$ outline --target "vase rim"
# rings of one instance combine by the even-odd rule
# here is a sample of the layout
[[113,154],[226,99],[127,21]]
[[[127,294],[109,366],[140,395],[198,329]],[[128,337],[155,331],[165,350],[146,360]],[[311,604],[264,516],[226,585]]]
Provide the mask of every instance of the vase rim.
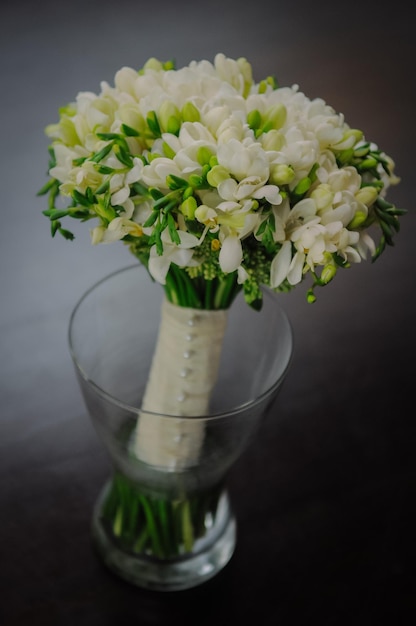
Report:
[[[280,305],[276,303],[287,327],[289,347],[289,353],[287,361],[278,378],[264,391],[254,398],[241,403],[227,410],[214,412],[199,416],[191,416],[170,414],[144,410],[137,406],[132,405],[119,399],[114,395],[108,392],[95,382],[87,375],[76,356],[72,338],[73,323],[78,310],[86,298],[98,287],[103,283],[121,273],[137,269],[145,269],[141,264],[133,264],[121,268],[106,275],[97,281],[83,293],[74,306],[70,315],[67,335],[70,354],[77,372],[87,384],[93,388],[98,395],[108,402],[130,413],[154,415],[168,419],[211,421],[236,416],[253,408],[265,401],[268,397],[272,398],[274,394],[282,384],[286,376],[293,358],[294,348],[294,337],[292,325],[286,313]],[[276,292],[264,285],[262,289],[266,296],[271,297],[275,296]]]

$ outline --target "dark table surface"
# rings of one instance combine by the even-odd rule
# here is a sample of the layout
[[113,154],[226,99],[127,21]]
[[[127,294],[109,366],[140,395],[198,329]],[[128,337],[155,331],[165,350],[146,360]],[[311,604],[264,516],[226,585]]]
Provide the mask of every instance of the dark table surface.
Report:
[[[80,626],[197,624],[362,625],[415,624],[415,518],[412,512],[416,487],[415,366],[416,340],[414,168],[416,91],[413,68],[416,49],[412,21],[402,3],[360,3],[360,10],[335,3],[274,3],[261,0],[248,7],[239,3],[133,2],[126,0],[58,3],[17,1],[2,6],[0,18],[1,129],[0,362],[0,625]],[[90,545],[90,522],[95,499],[111,468],[85,411],[70,359],[66,335],[70,311],[81,294],[101,277],[132,262],[124,246],[117,244],[92,248],[84,224],[72,244],[50,237],[42,199],[35,194],[46,180],[48,143],[42,129],[57,118],[57,110],[82,90],[98,91],[100,80],[111,81],[121,65],[141,66],[148,57],[175,58],[179,67],[195,59],[212,59],[219,50],[232,57],[245,56],[251,61],[256,80],[273,73],[282,85],[298,84],[309,97],[322,97],[395,159],[401,183],[389,197],[408,211],[395,244],[374,264],[367,262],[340,273],[332,284],[319,292],[316,304],[307,305],[303,288],[281,298],[295,331],[295,356],[286,382],[255,441],[230,472],[229,487],[238,522],[238,545],[232,560],[216,578],[199,587],[173,594],[144,591],[121,581],[100,565]]]

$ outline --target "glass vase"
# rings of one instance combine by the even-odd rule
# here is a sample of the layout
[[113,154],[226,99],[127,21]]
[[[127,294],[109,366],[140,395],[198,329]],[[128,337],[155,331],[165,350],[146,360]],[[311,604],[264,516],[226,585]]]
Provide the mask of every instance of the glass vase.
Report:
[[[143,411],[142,401],[158,335],[164,291],[160,285],[152,281],[144,268],[137,264],[114,273],[100,281],[84,294],[73,310],[69,326],[69,345],[78,381],[92,422],[109,455],[113,470],[96,501],[92,521],[93,543],[102,561],[121,578],[141,587],[163,591],[181,590],[199,585],[219,572],[230,561],[236,545],[236,522],[227,489],[227,473],[251,442],[268,408],[275,398],[287,374],[293,350],[293,342],[291,326],[274,293],[266,289],[261,312],[251,309],[240,294],[228,311],[217,380],[211,393],[208,414],[182,417]],[[187,462],[171,465],[145,460],[138,453],[137,438],[143,437],[139,427],[141,420],[155,427],[151,441],[138,441],[157,450],[158,445],[167,446],[160,434],[172,433],[172,445],[179,441],[178,427],[185,433],[198,431],[198,450],[186,456]],[[191,437],[187,446],[196,445]]]

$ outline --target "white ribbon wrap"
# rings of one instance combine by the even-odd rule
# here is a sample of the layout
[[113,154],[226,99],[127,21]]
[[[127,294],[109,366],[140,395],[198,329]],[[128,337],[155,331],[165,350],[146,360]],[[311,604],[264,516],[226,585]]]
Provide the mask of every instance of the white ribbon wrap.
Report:
[[[206,415],[209,410],[209,399],[217,378],[227,318],[227,310],[204,310],[182,307],[172,304],[165,299],[162,305],[159,332],[141,411],[148,411],[152,413],[140,413],[137,427],[134,452],[139,459],[149,464],[172,470],[184,469],[193,465],[198,461],[204,437],[204,423],[190,418]],[[185,416],[191,419],[176,419],[165,415]]]

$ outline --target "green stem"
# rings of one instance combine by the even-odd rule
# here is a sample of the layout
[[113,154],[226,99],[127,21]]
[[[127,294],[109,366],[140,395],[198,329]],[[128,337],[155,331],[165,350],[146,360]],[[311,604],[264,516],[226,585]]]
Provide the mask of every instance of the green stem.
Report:
[[179,306],[209,310],[226,309],[230,307],[234,298],[241,291],[241,286],[237,282],[236,272],[229,274],[223,278],[205,279],[201,277],[195,278],[190,278],[186,270],[182,269],[172,263],[166,278],[165,292],[169,301]]
[[158,558],[173,558],[180,554],[185,554],[192,551],[196,540],[204,536],[211,529],[206,520],[215,520],[218,503],[222,488],[219,484],[201,493],[183,494],[172,498],[160,495],[150,495],[143,492],[139,486],[133,483],[118,472],[116,472],[101,509],[101,516],[107,530],[122,549],[154,556]]
[[142,505],[146,516],[147,526],[148,531],[151,539],[153,548],[153,552],[156,556],[160,557],[164,554],[156,525],[156,522],[148,499],[143,496],[139,496]]

